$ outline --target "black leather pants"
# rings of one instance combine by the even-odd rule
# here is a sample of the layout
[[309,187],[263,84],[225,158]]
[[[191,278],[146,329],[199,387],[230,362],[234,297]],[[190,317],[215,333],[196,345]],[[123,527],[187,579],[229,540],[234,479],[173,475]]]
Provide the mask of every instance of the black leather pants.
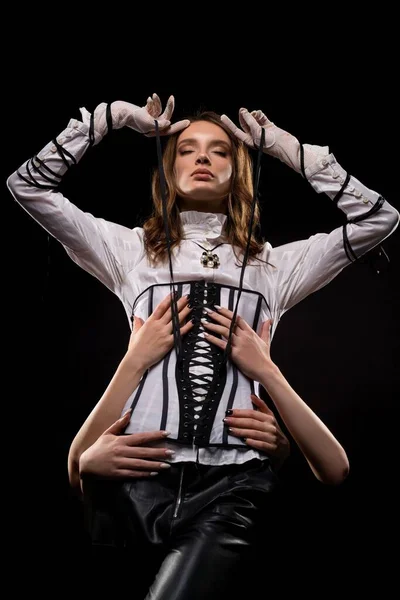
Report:
[[93,543],[98,549],[106,547],[117,549],[125,557],[118,570],[125,583],[123,587],[124,595],[132,600],[195,600],[199,599],[215,600],[224,598],[234,589],[239,577],[249,576],[244,572],[246,559],[256,539],[257,528],[264,511],[268,513],[270,492],[276,487],[277,479],[268,462],[254,459],[241,465],[208,466],[192,463],[177,463],[155,477],[122,482],[90,482],[88,494],[85,490],[89,529]]

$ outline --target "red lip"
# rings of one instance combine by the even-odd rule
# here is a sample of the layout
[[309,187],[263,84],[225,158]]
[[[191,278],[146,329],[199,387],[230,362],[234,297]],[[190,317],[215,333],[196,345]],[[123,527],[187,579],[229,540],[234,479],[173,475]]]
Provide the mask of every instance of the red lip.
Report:
[[212,172],[207,169],[203,168],[199,168],[201,169],[196,169],[192,174],[192,176],[198,174],[206,174],[211,176],[212,178],[213,176]]

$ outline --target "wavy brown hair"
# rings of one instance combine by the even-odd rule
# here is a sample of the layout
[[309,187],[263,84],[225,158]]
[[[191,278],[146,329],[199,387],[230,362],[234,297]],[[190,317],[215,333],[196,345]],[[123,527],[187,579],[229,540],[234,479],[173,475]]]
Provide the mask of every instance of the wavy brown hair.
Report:
[[[253,200],[252,161],[248,151],[244,143],[237,139],[224,124],[217,113],[206,110],[188,118],[190,122],[207,121],[216,124],[226,132],[232,142],[232,156],[233,168],[230,191],[227,204],[227,218],[225,232],[228,241],[232,246],[235,256],[239,260],[234,248],[239,247],[244,256],[247,243],[247,235],[251,214],[251,208]],[[166,236],[164,226],[161,188],[158,168],[153,172],[152,183],[153,213],[143,224],[145,251],[152,265],[156,266],[159,261],[164,262],[168,257]],[[174,167],[177,142],[180,132],[169,138],[163,153],[163,167],[165,175],[167,215],[171,244],[171,249],[179,245],[183,237],[174,173]],[[263,260],[255,256],[260,253],[265,242],[258,233],[260,221],[260,207],[256,198],[253,227],[249,248],[249,259]]]

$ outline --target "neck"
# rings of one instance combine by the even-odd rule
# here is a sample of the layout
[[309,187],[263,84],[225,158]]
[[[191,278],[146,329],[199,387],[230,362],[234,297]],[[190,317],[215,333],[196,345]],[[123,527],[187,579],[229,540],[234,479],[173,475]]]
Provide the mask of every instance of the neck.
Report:
[[227,214],[227,199],[225,198],[218,200],[194,200],[190,199],[178,198],[178,205],[180,212],[189,211],[196,211],[201,212],[212,213]]

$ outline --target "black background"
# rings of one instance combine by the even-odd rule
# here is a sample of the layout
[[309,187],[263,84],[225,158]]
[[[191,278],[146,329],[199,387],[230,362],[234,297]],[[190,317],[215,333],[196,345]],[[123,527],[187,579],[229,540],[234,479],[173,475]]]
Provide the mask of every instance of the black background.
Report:
[[[348,453],[352,472],[340,488],[325,487],[314,478],[296,446],[281,473],[282,488],[275,503],[266,508],[264,535],[254,567],[254,579],[242,588],[250,593],[255,581],[277,585],[277,589],[311,592],[354,590],[390,589],[394,565],[389,549],[395,526],[395,486],[397,475],[397,419],[394,410],[398,394],[398,280],[400,261],[398,230],[382,244],[391,259],[390,268],[378,276],[365,260],[349,266],[329,285],[300,303],[283,317],[272,344],[272,356],[295,389],[333,431]],[[175,121],[202,107],[226,114],[236,121],[239,108],[262,109],[272,121],[306,143],[327,145],[345,169],[399,209],[395,59],[392,47],[386,43],[359,50],[355,39],[344,58],[317,44],[298,59],[294,47],[291,61],[277,54],[264,61],[258,49],[251,52],[261,60],[230,60],[209,43],[204,51],[196,46],[188,56],[185,48],[159,50],[153,60],[144,51],[121,64],[116,50],[83,57],[70,39],[84,34],[71,25],[69,42],[73,47],[73,58],[54,32],[48,45],[42,38],[20,39],[27,56],[26,63],[11,59],[6,74],[8,107],[4,114],[4,179],[63,130],[71,117],[78,117],[80,105],[92,112],[98,103],[122,99],[142,106],[150,93],[158,92],[164,104],[171,93],[176,99]],[[7,504],[4,529],[11,534],[10,555],[23,565],[29,585],[40,584],[56,573],[63,586],[74,582],[75,574],[86,570],[86,545],[80,505],[69,491],[66,460],[70,443],[81,423],[107,386],[130,338],[128,323],[120,301],[92,277],[78,268],[55,241],[14,202],[4,183],[3,299],[7,390],[3,394],[6,442],[3,465]],[[127,129],[114,133],[86,154],[79,165],[69,172],[61,188],[73,203],[97,216],[132,227],[142,223],[151,210],[150,177],[156,162],[155,142]],[[261,180],[263,233],[273,246],[340,226],[345,218],[324,195],[319,195],[298,175],[271,157],[264,156]]]

